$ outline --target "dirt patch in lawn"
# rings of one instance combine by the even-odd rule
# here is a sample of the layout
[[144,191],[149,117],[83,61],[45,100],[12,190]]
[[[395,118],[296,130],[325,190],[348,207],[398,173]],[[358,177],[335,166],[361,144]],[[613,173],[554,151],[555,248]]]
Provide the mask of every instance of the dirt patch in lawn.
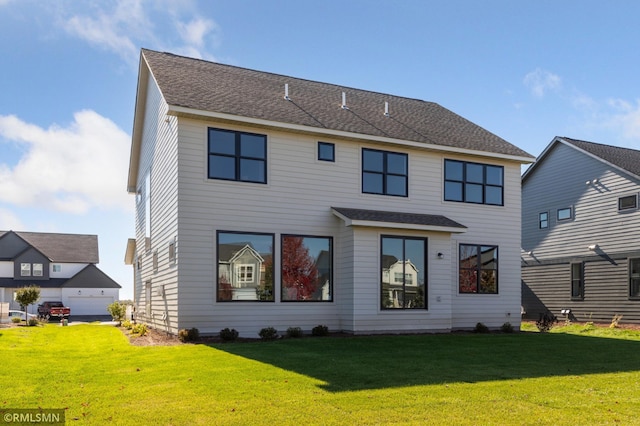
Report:
[[183,344],[176,336],[154,329],[148,328],[146,333],[141,336],[131,334],[130,331],[123,327],[119,327],[123,334],[128,337],[130,344],[136,346],[166,346],[179,345]]

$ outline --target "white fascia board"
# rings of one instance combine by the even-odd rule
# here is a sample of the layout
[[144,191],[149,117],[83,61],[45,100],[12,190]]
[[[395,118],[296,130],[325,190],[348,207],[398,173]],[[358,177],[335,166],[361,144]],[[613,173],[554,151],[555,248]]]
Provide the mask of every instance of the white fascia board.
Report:
[[526,165],[535,161],[532,157],[518,156],[452,147],[390,138],[329,129],[318,128],[314,127],[247,117],[215,112],[191,109],[192,108],[169,105],[168,115],[191,117],[201,117],[243,123],[258,126],[284,129],[304,133],[308,133],[332,136],[342,138],[362,140],[370,142],[376,142],[404,146],[421,149],[467,155],[487,157],[518,162]]

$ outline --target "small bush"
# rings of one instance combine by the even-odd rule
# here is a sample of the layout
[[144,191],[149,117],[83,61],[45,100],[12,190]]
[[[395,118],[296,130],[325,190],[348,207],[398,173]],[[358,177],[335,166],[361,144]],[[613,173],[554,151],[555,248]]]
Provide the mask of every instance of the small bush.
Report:
[[38,321],[36,318],[29,318],[27,322],[27,325],[30,326],[37,326],[39,322]]
[[13,317],[12,320],[12,322],[16,324],[21,322],[23,320],[19,317]]
[[273,340],[277,339],[278,335],[276,329],[272,327],[267,327],[260,330],[259,335],[262,340]]
[[593,322],[589,321],[590,322],[585,323],[580,332],[588,332],[593,330],[596,328]]
[[312,335],[315,336],[324,336],[328,335],[329,331],[327,326],[323,325],[317,325],[319,326],[315,326],[312,330]]
[[108,312],[112,317],[113,321],[122,321],[124,318],[126,314],[126,305],[119,302],[113,302],[107,306],[107,310]]
[[133,323],[131,321],[127,320],[121,322],[121,326],[126,329],[131,330],[133,326]]
[[199,336],[199,330],[196,328],[192,328],[190,329],[183,329],[179,330],[178,335],[179,340],[182,342],[193,342],[198,340]]
[[148,330],[147,329],[146,325],[144,324],[139,323],[134,325],[131,330],[131,333],[135,335],[142,336],[146,334]]
[[505,333],[512,333],[514,332],[514,328],[513,327],[509,322],[505,322],[501,327],[501,331]]
[[539,318],[536,322],[537,329],[541,332],[548,332],[554,326],[558,319],[553,315],[549,313],[541,314]]
[[478,322],[475,327],[473,331],[475,333],[487,333],[489,332],[489,328],[487,326],[480,322]]
[[237,330],[233,329],[225,328],[220,331],[220,336],[222,340],[227,341],[234,341],[238,338],[239,334]]
[[611,323],[609,327],[612,328],[618,328],[619,326],[619,324],[623,316],[624,315],[619,315],[615,314],[612,319]]
[[303,337],[303,332],[301,328],[299,327],[289,327],[286,332],[286,336],[290,338],[298,338]]

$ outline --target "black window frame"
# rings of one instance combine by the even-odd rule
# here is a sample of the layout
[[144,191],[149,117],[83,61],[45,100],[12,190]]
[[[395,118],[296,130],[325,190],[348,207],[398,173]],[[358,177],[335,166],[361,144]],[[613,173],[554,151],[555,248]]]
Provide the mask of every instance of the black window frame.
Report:
[[[334,250],[333,243],[333,237],[329,236],[306,235],[296,234],[281,234],[280,239],[280,301],[283,303],[296,303],[300,302],[305,303],[329,303],[334,301],[334,269],[333,254]],[[328,268],[329,268],[328,278],[329,282],[329,299],[290,299],[286,298],[284,293],[287,287],[283,284],[283,270],[285,262],[285,256],[284,252],[285,246],[285,238],[294,238],[296,237],[303,238],[326,239],[329,244],[329,248],[328,252],[329,262]]]
[[[362,148],[361,157],[361,187],[362,193],[369,194],[390,196],[399,197],[408,197],[409,173],[409,163],[408,154],[406,153],[368,148]],[[374,152],[381,153],[383,157],[382,171],[370,169],[365,169],[365,162],[364,160],[365,152]],[[390,154],[404,157],[405,161],[405,174],[388,172],[388,158]],[[388,192],[387,178],[391,176],[404,177],[405,181],[404,190],[404,194],[396,194],[390,193]],[[382,187],[380,192],[369,191],[365,191],[365,174],[379,175],[382,176]]]
[[[317,146],[317,157],[318,161],[331,162],[335,162],[335,145],[334,143],[324,142],[318,141]],[[323,155],[323,147],[332,149],[331,150],[331,154],[328,158]]]
[[[263,134],[209,127],[207,133],[207,179],[241,182],[263,184],[267,184],[267,159],[268,155],[267,146],[267,136]],[[211,147],[211,143],[212,131],[233,134],[234,136],[234,154],[217,152],[212,152]],[[234,178],[216,176],[212,176],[211,169],[211,162],[212,158],[221,158],[234,159]],[[264,157],[259,157],[247,155],[242,155],[242,145],[241,143],[243,135],[254,137],[258,137],[263,139],[263,143]],[[263,162],[262,178],[260,180],[246,179],[242,179],[242,164],[243,160],[248,161]]]
[[584,272],[584,262],[571,262],[570,265],[571,293],[571,300],[577,301],[584,300],[585,287]]
[[[429,307],[428,300],[428,274],[429,270],[428,257],[428,237],[409,236],[397,235],[381,235],[380,240],[380,309],[384,311],[411,311],[422,310],[427,311]],[[403,263],[403,281],[402,285],[403,291],[403,307],[385,307],[383,300],[385,295],[383,286],[384,278],[384,248],[383,241],[385,238],[402,240],[403,244],[403,253],[406,251],[406,241],[421,241],[423,244],[424,257],[422,260],[425,269],[424,274],[423,293],[424,291],[424,306],[413,307],[407,306],[406,293],[405,289],[407,285],[406,280],[407,274]],[[418,280],[417,289],[420,285]],[[407,257],[403,255],[403,260]]]
[[[632,211],[637,209],[638,207],[638,195],[636,194],[631,194],[633,195],[628,195],[619,197],[618,200],[618,211]],[[633,198],[634,204],[633,202],[633,206],[627,207],[623,207],[622,205],[623,199],[630,199]]]
[[[458,294],[499,295],[499,246],[492,244],[480,244],[460,243],[458,249],[458,267],[459,271],[458,278]],[[474,247],[476,250],[475,256],[480,260],[474,267],[462,267],[462,251],[463,247]],[[476,279],[475,286],[475,291],[461,291],[461,283],[460,281],[463,275],[463,271],[471,271],[475,272]],[[495,291],[493,292],[481,291],[482,288],[481,283],[483,270],[488,271],[495,271]],[[484,248],[492,250],[495,250],[495,269],[487,268],[483,268],[482,259],[482,253]]]
[[[556,218],[558,222],[560,222],[569,221],[573,219],[573,207],[564,207],[566,208],[561,208],[557,209],[557,213]],[[565,211],[568,210],[569,212],[569,217],[565,218],[560,218],[560,212]]]
[[[499,206],[504,206],[504,188],[505,184],[504,177],[504,166],[491,164],[470,162],[460,160],[444,159],[444,180],[443,195],[444,201],[457,202],[482,205]],[[482,166],[482,183],[471,181],[467,174],[467,165]],[[482,187],[482,201],[471,201],[468,196],[467,189],[467,185],[478,185]],[[455,164],[453,163],[462,165],[462,177],[459,179],[447,178],[447,166]],[[501,184],[488,183],[487,174],[487,168],[498,168],[501,174],[500,178]],[[500,203],[487,202],[487,188],[500,188]],[[448,196],[447,183],[452,184],[461,185],[461,196],[459,200],[457,197]]]
[[[276,265],[275,242],[275,234],[262,232],[217,230],[216,234],[216,264],[215,269],[216,273],[215,280],[216,303],[274,303],[276,300],[275,294],[274,269]],[[258,295],[256,299],[247,300],[233,299],[233,288],[231,285],[226,289],[221,289],[221,275],[220,266],[221,262],[220,255],[220,237],[224,234],[243,236],[238,242],[250,244],[251,242],[249,238],[253,236],[262,237],[270,237],[271,241],[270,245],[271,265],[272,270],[268,278],[268,273],[265,269],[265,286],[261,293],[257,291]],[[258,281],[260,281],[262,271],[253,269],[258,276]],[[270,283],[271,287],[269,290],[267,278],[271,279]]]
[[[546,211],[544,212],[540,212],[538,216],[539,228],[540,229],[548,229],[549,225],[549,213],[550,212]],[[543,219],[543,215],[547,216],[545,217],[547,218]]]
[[[629,290],[628,294],[629,296],[629,300],[640,300],[640,258],[628,258],[628,270],[629,286]],[[638,264],[634,274],[633,262],[637,262]],[[634,293],[634,287],[638,289]]]

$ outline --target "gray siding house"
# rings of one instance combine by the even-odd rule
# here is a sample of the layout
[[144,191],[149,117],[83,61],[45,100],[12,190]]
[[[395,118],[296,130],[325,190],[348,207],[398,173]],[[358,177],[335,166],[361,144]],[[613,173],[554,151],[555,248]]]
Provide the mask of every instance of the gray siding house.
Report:
[[622,322],[640,323],[640,211],[638,207],[638,195],[640,191],[640,151],[561,137],[556,137],[522,177],[522,262],[523,308],[527,318],[537,319],[540,314],[549,312],[558,317],[581,321],[610,322],[614,315],[623,315]]
[[[495,328],[507,322],[520,326],[520,230],[521,210],[520,166],[535,159],[515,146],[435,103],[262,72],[142,49],[140,64],[127,191],[136,195],[136,237],[128,240],[125,261],[134,267],[136,320],[171,333],[196,326],[202,334],[216,334],[225,327],[237,329],[242,336],[255,337],[261,328],[271,326],[283,332],[291,326],[308,331],[321,324],[334,331],[357,333],[416,332],[473,328],[478,321]],[[475,284],[461,286],[460,275],[475,279]]]
[[[62,301],[65,305],[70,307],[72,316],[109,316],[106,307],[118,299],[121,286],[108,276],[96,266],[99,261],[98,239],[96,235],[0,231],[0,303],[7,304],[9,309],[19,310],[20,306],[14,299],[14,293],[19,288],[34,284],[41,288],[40,303],[44,301]],[[35,313],[35,307],[29,307],[29,313]]]

